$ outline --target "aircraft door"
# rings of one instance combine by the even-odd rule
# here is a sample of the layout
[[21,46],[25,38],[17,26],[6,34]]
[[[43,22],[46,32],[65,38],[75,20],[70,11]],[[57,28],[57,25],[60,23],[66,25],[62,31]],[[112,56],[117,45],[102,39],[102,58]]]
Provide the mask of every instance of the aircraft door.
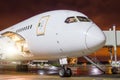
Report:
[[45,33],[45,29],[49,18],[49,15],[45,16],[43,16],[40,20],[37,26],[37,32],[36,30],[37,36],[42,35],[46,34]]

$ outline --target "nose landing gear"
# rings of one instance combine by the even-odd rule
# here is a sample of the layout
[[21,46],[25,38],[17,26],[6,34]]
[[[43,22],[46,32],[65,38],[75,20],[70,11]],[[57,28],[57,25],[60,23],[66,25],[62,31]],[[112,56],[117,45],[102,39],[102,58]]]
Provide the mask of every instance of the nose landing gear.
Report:
[[72,70],[69,68],[65,66],[63,66],[59,71],[60,78],[61,77],[71,77],[72,75]]
[[61,58],[63,59],[59,59],[59,61],[62,66],[60,70],[59,71],[59,76],[62,77],[71,77],[72,75],[72,71],[69,67],[68,69],[67,63],[68,65],[68,61],[67,58]]

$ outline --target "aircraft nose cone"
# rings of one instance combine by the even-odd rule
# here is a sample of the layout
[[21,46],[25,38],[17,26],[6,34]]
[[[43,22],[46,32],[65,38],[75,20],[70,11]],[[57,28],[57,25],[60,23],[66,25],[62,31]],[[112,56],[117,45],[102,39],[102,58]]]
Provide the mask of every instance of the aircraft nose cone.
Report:
[[92,27],[91,26],[87,32],[86,37],[86,46],[89,51],[94,51],[98,50],[98,49],[103,47],[105,43],[105,37],[103,33],[99,28],[97,25],[93,24]]

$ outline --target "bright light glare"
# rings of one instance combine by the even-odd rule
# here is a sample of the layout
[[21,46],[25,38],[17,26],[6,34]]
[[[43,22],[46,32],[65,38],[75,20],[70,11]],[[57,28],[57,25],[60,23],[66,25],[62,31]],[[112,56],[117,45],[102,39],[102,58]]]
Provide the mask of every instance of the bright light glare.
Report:
[[54,66],[50,66],[49,69],[52,70],[57,70],[58,68]]
[[13,64],[17,64],[17,62],[13,61],[14,62],[10,62]]
[[93,71],[96,75],[97,74],[99,73],[99,70],[96,68],[94,68]]
[[12,45],[7,44],[9,45],[3,47],[4,49],[3,48],[4,53],[4,57],[7,58],[11,58],[15,57],[18,53],[18,51],[17,47],[16,47]]
[[39,70],[38,72],[40,75],[44,75],[45,72],[43,70]]
[[6,51],[8,52],[6,53],[15,53],[16,52],[16,48],[14,47],[7,47]]

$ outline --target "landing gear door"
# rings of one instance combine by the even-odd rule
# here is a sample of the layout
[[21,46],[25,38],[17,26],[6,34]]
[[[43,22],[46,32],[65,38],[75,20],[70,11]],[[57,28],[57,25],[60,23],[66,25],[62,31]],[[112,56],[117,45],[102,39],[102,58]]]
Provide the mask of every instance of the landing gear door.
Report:
[[37,30],[36,33],[37,31],[37,36],[44,35],[45,34],[45,30],[49,17],[49,15],[45,16],[43,16],[40,20],[37,26]]

